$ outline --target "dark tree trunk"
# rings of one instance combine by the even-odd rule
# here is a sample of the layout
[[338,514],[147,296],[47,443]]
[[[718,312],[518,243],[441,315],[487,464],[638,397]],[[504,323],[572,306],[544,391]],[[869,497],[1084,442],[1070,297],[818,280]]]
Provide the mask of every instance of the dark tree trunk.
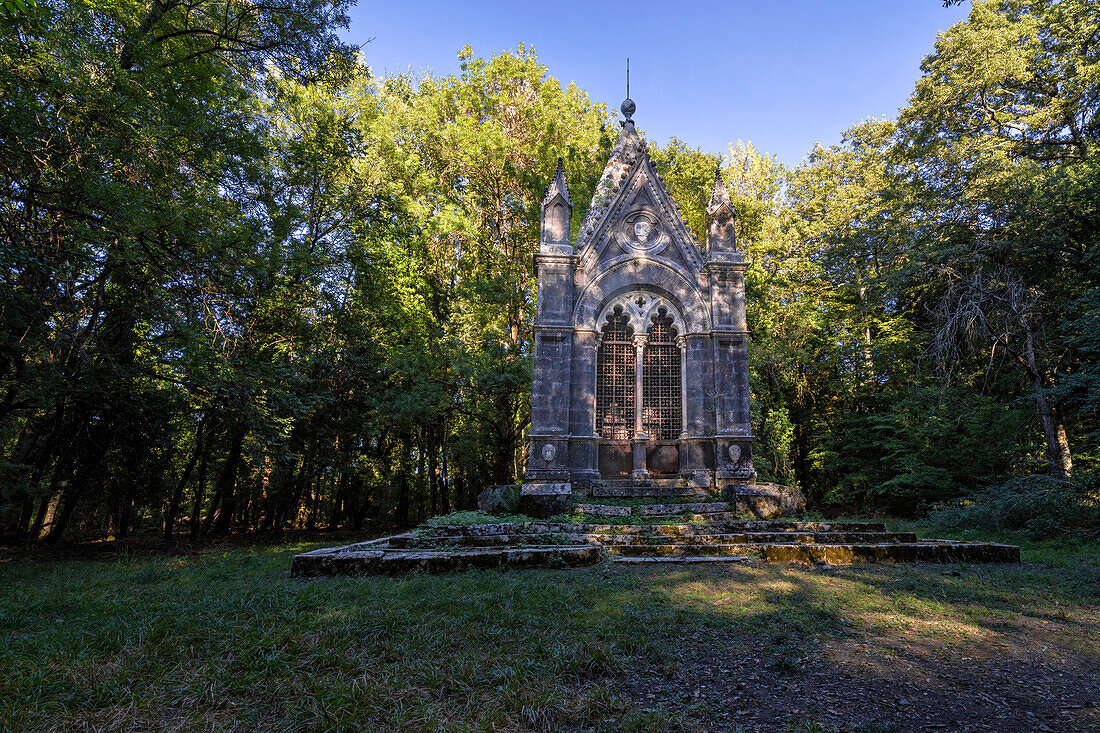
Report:
[[448,475],[448,469],[445,437],[441,440],[440,451],[440,482],[441,504],[442,514],[449,514],[451,510],[449,493],[450,489],[450,481]]
[[166,540],[171,540],[174,535],[175,523],[178,515],[184,489],[198,461],[202,448],[201,441],[202,425],[200,421],[195,448],[180,478],[177,482],[170,500],[165,512],[163,531],[163,535]]
[[1025,330],[1025,367],[1032,379],[1037,409],[1044,434],[1052,476],[1061,479],[1067,479],[1071,476],[1073,467],[1071,452],[1064,426],[1057,416],[1046,395],[1043,372],[1039,365],[1031,329],[1028,326]]
[[430,500],[430,511],[432,516],[439,514],[439,510],[441,503],[439,473],[439,452],[437,443],[434,439],[428,449],[428,473]]
[[[89,441],[89,451],[78,466],[75,474],[61,497],[60,509],[50,527],[44,541],[48,543],[55,543],[60,540],[85,490],[90,483],[106,452],[108,438],[104,435],[97,435],[102,439]],[[95,431],[99,434],[105,431]]]
[[235,426],[230,437],[230,451],[219,475],[216,492],[220,499],[220,507],[213,525],[212,532],[216,535],[228,535],[237,505],[236,485],[245,431],[242,426]]
[[209,452],[209,446],[204,445],[202,452],[192,508],[189,527],[189,537],[192,542],[196,541],[199,535],[201,515],[202,502],[206,486]]

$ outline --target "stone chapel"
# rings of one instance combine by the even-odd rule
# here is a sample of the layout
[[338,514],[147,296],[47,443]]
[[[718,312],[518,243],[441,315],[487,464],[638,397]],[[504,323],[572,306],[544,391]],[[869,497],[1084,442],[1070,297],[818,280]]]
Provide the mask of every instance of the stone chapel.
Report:
[[543,199],[539,250],[535,257],[538,291],[533,341],[533,374],[529,461],[520,500],[529,512],[544,516],[562,510],[573,493],[598,497],[679,496],[701,495],[753,481],[744,278],[746,264],[737,246],[734,208],[717,173],[707,211],[709,224],[705,242],[696,242],[656,171],[632,118],[636,105],[628,98],[622,103],[622,129],[578,232],[570,232],[572,205],[561,160]]

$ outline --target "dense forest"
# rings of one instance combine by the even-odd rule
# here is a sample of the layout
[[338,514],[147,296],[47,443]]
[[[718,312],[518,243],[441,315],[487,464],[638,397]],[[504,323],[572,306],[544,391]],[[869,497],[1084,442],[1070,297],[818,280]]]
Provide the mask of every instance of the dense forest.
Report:
[[[236,531],[405,524],[472,505],[484,486],[517,480],[525,463],[539,201],[561,155],[580,221],[618,130],[616,117],[577,86],[563,86],[524,45],[486,60],[462,48],[458,76],[374,75],[369,53],[340,42],[347,0],[155,0],[145,2],[41,0],[5,3],[0,18],[0,253],[0,535],[10,541],[125,536],[139,530],[192,539]],[[747,260],[756,469],[762,478],[801,487],[815,511],[922,514],[1033,532],[1097,531],[1100,413],[1100,6],[1088,0],[985,0],[933,43],[909,102],[896,118],[864,120],[793,168],[741,141],[719,156],[679,140],[651,141],[651,154],[695,232],[705,232],[705,207],[716,165],[732,194]]]

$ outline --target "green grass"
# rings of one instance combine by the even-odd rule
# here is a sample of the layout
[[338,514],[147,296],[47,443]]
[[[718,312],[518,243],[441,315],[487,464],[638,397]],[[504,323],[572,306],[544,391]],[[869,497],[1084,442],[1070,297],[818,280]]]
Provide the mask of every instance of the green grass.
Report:
[[[579,570],[489,571],[440,576],[372,577],[300,580],[289,577],[291,556],[320,544],[244,549],[192,557],[133,557],[107,562],[7,562],[0,569],[0,730],[106,729],[325,730],[358,729],[469,730],[688,730],[725,705],[688,707],[677,684],[656,684],[645,697],[635,682],[693,672],[695,639],[712,644],[763,644],[732,654],[730,665],[759,652],[761,673],[780,679],[798,676],[806,658],[840,646],[919,631],[924,637],[959,645],[1030,621],[1055,624],[1061,645],[1095,656],[1100,557],[1095,545],[1061,549],[1054,563],[962,568],[959,577],[945,577],[940,566],[856,567],[828,572],[788,567],[734,568],[684,567],[644,569],[605,565]],[[792,730],[816,730],[814,722],[795,717],[786,723]],[[1038,546],[1026,552],[1045,559],[1053,550]]]
[[1087,563],[1100,563],[1100,543],[1091,538],[1073,534],[1049,539],[1032,539],[1020,533],[1003,533],[979,530],[947,530],[933,525],[924,520],[894,520],[887,521],[887,528],[892,531],[915,531],[920,539],[935,538],[974,542],[993,542],[1017,545],[1021,547],[1021,557],[1024,562],[1031,562],[1054,566],[1077,566],[1083,561]]

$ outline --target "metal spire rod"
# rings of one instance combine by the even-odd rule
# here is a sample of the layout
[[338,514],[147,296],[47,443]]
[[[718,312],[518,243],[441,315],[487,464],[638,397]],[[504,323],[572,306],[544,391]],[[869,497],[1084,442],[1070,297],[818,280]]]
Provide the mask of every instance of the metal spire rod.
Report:
[[630,79],[629,70],[629,58],[627,58],[626,65],[626,97],[628,98],[630,97],[629,86],[629,77]]

